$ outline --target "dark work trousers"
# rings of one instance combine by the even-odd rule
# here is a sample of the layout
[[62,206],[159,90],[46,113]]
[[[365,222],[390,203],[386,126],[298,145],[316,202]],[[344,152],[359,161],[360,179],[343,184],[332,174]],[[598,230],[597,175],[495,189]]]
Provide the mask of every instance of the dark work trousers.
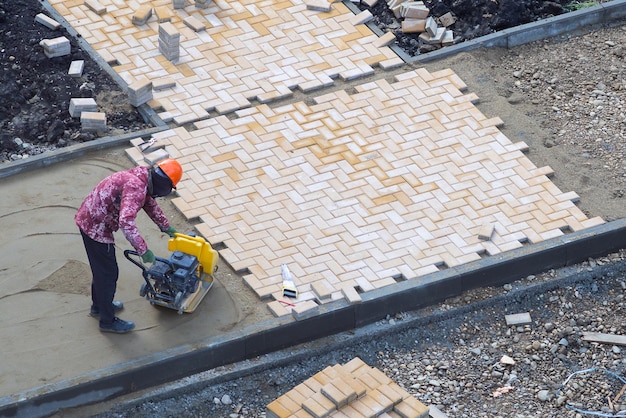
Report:
[[93,306],[99,310],[100,316],[100,324],[107,325],[111,324],[114,319],[114,312],[113,303],[119,272],[118,264],[117,264],[114,244],[106,244],[95,241],[89,237],[81,230],[81,233],[92,273],[92,282],[91,289]]

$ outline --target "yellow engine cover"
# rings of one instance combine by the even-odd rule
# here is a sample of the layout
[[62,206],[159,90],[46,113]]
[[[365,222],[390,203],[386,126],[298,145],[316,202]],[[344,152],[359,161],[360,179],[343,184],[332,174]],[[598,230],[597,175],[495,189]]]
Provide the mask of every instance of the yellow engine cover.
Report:
[[212,275],[216,268],[219,259],[219,255],[204,238],[196,236],[195,237],[179,233],[175,233],[175,237],[168,240],[168,250],[172,252],[177,251],[190,255],[195,256],[198,260],[203,270],[207,274]]

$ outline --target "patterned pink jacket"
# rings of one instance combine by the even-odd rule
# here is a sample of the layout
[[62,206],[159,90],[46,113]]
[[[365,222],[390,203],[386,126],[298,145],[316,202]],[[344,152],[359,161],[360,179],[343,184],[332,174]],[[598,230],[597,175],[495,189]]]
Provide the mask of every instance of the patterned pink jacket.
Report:
[[155,200],[148,193],[148,181],[149,167],[136,167],[131,169],[115,173],[102,180],[89,194],[83,202],[75,216],[76,225],[88,236],[98,242],[109,244],[115,243],[113,233],[121,228],[124,235],[135,250],[142,256],[148,248],[146,243],[140,234],[135,220],[138,213],[142,208],[162,232],[169,228],[169,222]]

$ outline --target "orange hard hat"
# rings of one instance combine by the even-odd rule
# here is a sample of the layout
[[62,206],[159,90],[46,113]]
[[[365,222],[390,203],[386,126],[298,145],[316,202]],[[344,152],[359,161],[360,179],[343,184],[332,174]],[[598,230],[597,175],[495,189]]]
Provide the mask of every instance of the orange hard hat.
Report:
[[164,174],[172,181],[172,186],[174,189],[182,177],[183,171],[181,166],[179,162],[171,158],[167,158],[157,162],[156,166],[161,169]]

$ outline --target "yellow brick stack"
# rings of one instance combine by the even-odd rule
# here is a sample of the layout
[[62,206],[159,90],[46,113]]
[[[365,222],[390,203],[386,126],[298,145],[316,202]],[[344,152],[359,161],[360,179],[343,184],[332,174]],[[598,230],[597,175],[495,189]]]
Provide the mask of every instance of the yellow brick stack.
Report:
[[369,366],[357,357],[343,365],[336,365],[328,367],[301,383],[288,392],[266,406],[267,418],[284,418],[288,417],[315,418],[333,417],[337,418],[354,417],[413,418],[427,418],[429,414],[428,408],[413,397],[379,370]]

